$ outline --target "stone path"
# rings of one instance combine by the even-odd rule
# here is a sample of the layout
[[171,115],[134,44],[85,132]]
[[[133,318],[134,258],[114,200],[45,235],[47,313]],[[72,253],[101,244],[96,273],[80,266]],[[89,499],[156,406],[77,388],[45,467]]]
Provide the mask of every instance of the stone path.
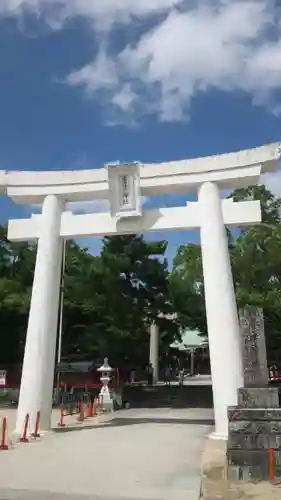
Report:
[[17,445],[14,449],[0,453],[0,500],[162,500],[198,500],[200,491],[200,461],[206,438],[211,429],[212,412],[208,410],[156,409],[154,410],[126,410],[116,413],[112,421],[97,425],[92,429],[87,428],[58,434],[53,432],[48,433],[41,441]]

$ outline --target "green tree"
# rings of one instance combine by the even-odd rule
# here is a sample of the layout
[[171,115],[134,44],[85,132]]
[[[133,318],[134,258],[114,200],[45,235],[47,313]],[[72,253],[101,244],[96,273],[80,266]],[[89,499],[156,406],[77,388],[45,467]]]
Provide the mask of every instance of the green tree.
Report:
[[[279,350],[280,356],[281,335],[280,331],[281,319],[281,220],[280,216],[281,204],[281,199],[273,195],[265,186],[261,185],[236,190],[230,195],[236,201],[261,200],[262,224],[253,225],[239,229],[238,235],[227,230],[228,234],[229,247],[238,308],[253,306],[263,307],[267,343],[269,359]],[[204,301],[204,287],[200,245],[187,245],[179,248],[177,255],[174,261],[173,271],[170,280],[174,288],[177,301],[176,307],[180,311],[182,322],[186,321],[187,326],[199,328],[202,333],[206,333],[206,321]]]
[[3,338],[0,351],[0,362],[5,364],[19,362],[23,355],[26,329],[33,276],[33,271],[35,259],[35,248],[27,244],[13,244],[6,239],[6,227],[0,227],[0,314],[1,330]]
[[[165,257],[167,242],[146,242],[142,236],[130,235],[104,238],[101,257],[91,256],[87,249],[82,249],[73,241],[67,241],[66,271],[63,284],[64,294],[63,355],[70,357],[87,355],[91,359],[108,355],[114,364],[126,360],[132,363],[147,362],[149,336],[149,326],[153,320],[160,324],[162,333],[161,346],[164,351],[178,334],[179,327],[198,328],[203,335],[207,333],[204,298],[204,288],[200,245],[180,246],[170,275]],[[228,230],[228,237],[238,308],[247,305],[261,306],[264,311],[269,357],[280,349],[281,299],[281,222],[280,217],[281,199],[274,196],[264,185],[235,190],[232,195],[236,201],[258,198],[261,202],[263,223],[240,229],[237,237]],[[6,227],[0,227],[0,317],[2,334],[5,339],[0,349],[0,363],[19,362],[23,354],[36,253],[36,247],[28,244],[11,243],[6,239]]]
[[[172,303],[170,297],[167,262],[163,257],[166,248],[167,242],[147,243],[142,236],[130,235],[104,238],[102,251],[100,257],[93,257],[80,252],[74,247],[68,252],[65,283],[67,319],[72,314],[71,320],[66,329],[66,335],[69,340],[69,346],[81,352],[86,350],[89,355],[108,355],[113,360],[126,360],[132,363],[143,363],[147,361],[149,336],[149,327],[152,321],[156,321],[160,324],[165,345],[172,340],[176,332],[175,318],[165,317],[172,313]],[[80,274],[84,274],[82,282],[77,279]]]
[[262,224],[242,228],[231,251],[231,255],[238,307],[249,305],[262,307],[264,312],[267,344],[269,358],[272,358],[276,352],[280,356],[281,326],[281,220],[280,216],[281,204],[281,199],[273,195],[265,186],[261,185],[237,190],[232,195],[235,201],[242,201],[247,199],[260,200],[262,212]]
[[173,270],[170,276],[170,280],[171,293],[173,297],[173,305],[178,317],[179,325],[184,328],[197,329],[205,336],[207,332],[205,309],[204,288],[203,271],[202,266],[201,249],[200,245],[191,244],[180,246],[173,263]]
[[66,266],[63,286],[64,292],[63,339],[63,357],[87,357],[91,359],[108,355],[113,363],[127,361],[133,363],[147,363],[149,336],[149,327],[152,321],[157,321],[161,326],[163,350],[172,341],[177,331],[176,319],[172,317],[173,307],[168,278],[169,274],[166,260],[163,257],[167,242],[147,243],[142,236],[131,236],[104,238],[101,256],[95,257],[89,254],[87,249],[82,249],[72,241],[68,241],[66,247]]
[[[64,293],[63,338],[63,356],[72,357],[77,356],[93,358],[108,355],[114,360],[130,360],[134,363],[147,361],[149,336],[149,327],[152,321],[156,321],[162,325],[163,346],[172,341],[177,329],[174,318],[166,317],[173,312],[168,279],[169,273],[164,255],[167,242],[147,243],[142,236],[131,235],[104,239],[102,252],[100,257],[91,256],[87,249],[82,249],[73,240],[66,243],[66,265],[64,279],[62,285]],[[22,358],[26,332],[36,253],[36,247],[26,244],[10,243],[6,237],[6,228],[2,227],[0,233],[0,318],[2,330],[7,337],[0,354],[0,362],[17,362]]]

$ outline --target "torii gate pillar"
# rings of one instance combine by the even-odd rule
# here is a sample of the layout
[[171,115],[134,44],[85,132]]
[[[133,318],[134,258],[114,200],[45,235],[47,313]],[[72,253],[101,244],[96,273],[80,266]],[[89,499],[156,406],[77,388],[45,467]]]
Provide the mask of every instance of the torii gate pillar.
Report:
[[206,312],[207,318],[209,347],[211,367],[216,431],[212,437],[219,439],[227,439],[228,431],[228,422],[225,408],[231,405],[231,401],[235,401],[237,397],[237,388],[243,387],[243,370],[241,350],[239,325],[234,287],[229,254],[227,236],[222,213],[222,205],[218,187],[213,183],[209,182],[200,186],[198,198],[200,204],[202,219],[200,232],[204,281]]
[[15,432],[21,435],[24,425],[26,414],[30,415],[30,430],[35,429],[36,412],[40,411],[40,429],[50,429],[50,420],[52,411],[53,389],[57,327],[62,258],[62,239],[60,235],[60,223],[63,206],[62,200],[53,195],[48,195],[44,201],[42,209],[42,228],[38,244],[28,324],[19,400]]

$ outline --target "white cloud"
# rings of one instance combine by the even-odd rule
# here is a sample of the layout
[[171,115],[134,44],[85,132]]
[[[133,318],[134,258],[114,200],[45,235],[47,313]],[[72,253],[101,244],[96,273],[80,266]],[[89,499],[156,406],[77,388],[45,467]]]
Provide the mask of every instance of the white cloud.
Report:
[[[110,210],[110,204],[108,199],[100,199],[102,200],[97,200],[82,202],[72,202],[67,204],[66,210],[70,210],[74,213],[102,213],[109,212]],[[143,206],[145,205],[147,201],[147,197],[143,196],[141,201]]]
[[[65,79],[67,84],[84,88],[88,95],[104,103],[106,109],[113,109],[123,113],[156,114],[163,120],[177,120],[187,116],[192,99],[199,93],[212,89],[227,91],[239,90],[248,93],[256,104],[268,105],[274,114],[279,114],[281,107],[278,95],[281,90],[281,13],[273,0],[91,0],[0,0],[0,15],[22,16],[27,10],[54,28],[62,27],[68,19],[83,16],[91,22],[96,34],[100,48],[95,58],[84,67],[74,69]],[[117,49],[112,43],[112,30],[117,24],[123,24],[129,35],[134,27],[134,40]]]
[[276,196],[281,197],[281,169],[278,170],[278,171],[274,173],[270,173],[263,175],[261,179],[261,183],[265,184],[272,193]]
[[27,12],[42,18],[52,27],[57,27],[61,26],[69,19],[80,16],[83,16],[93,21],[97,29],[108,29],[113,25],[117,23],[130,23],[133,17],[137,17],[141,19],[157,14],[162,13],[177,5],[181,4],[182,0],[143,0],[139,1],[133,0],[104,0],[100,1],[96,0],[1,0],[0,5],[0,15],[20,16]]
[[[104,43],[86,78],[80,70],[72,72],[67,81],[73,85],[73,80],[77,77],[77,84],[83,84],[88,91],[93,81],[95,86],[93,97],[102,96],[108,105],[122,108],[116,98],[129,86],[134,97],[133,101],[128,103],[127,110],[133,112],[140,107],[135,106],[138,99],[143,113],[157,113],[162,120],[178,120],[188,113],[191,100],[199,93],[211,89],[227,91],[240,90],[251,95],[254,103],[270,105],[276,114],[281,105],[273,99],[275,92],[281,90],[281,37],[278,11],[273,9],[272,0],[227,1],[223,2],[214,1],[211,8],[210,3],[197,0],[192,8],[185,8],[189,2],[182,2],[182,9],[172,9],[164,18],[155,23],[151,29],[142,33],[138,40],[124,47],[116,54],[105,52]],[[110,67],[112,74],[109,86],[102,83],[99,60],[103,60],[103,67]]]
[[[73,202],[67,203],[65,209],[74,213],[86,214],[87,213],[100,213],[109,212],[110,208],[108,199],[97,200],[77,202]],[[42,204],[34,204],[27,207],[28,213],[33,213],[37,214],[42,212]]]
[[75,213],[85,214],[90,213],[100,213],[109,212],[110,210],[109,200],[105,199],[103,200],[97,200],[81,202],[72,202],[67,204],[66,209]]
[[[108,199],[94,199],[96,200],[88,201],[74,202],[70,202],[66,204],[66,210],[71,211],[75,214],[103,213],[110,212],[110,204]],[[27,208],[28,213],[33,213],[37,214],[42,212],[42,205],[38,204],[39,205],[35,204],[28,207]],[[143,207],[149,199],[143,195],[142,200]]]
[[134,104],[135,100],[137,99],[137,95],[133,92],[130,84],[127,84],[122,87],[119,92],[115,94],[112,100],[112,103],[118,107],[121,110],[125,112],[131,109]]
[[114,61],[110,60],[102,50],[98,55],[94,62],[85,66],[79,70],[72,73],[68,76],[66,80],[68,84],[75,86],[84,86],[86,91],[91,94],[100,89],[114,90],[118,84],[118,76],[116,71],[116,67]]

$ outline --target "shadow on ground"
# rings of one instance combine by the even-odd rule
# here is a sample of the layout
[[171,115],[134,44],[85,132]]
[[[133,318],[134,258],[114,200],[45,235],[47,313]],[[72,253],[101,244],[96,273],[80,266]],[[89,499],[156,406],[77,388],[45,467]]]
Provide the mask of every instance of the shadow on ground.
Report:
[[188,425],[209,426],[214,426],[214,420],[210,418],[201,419],[199,418],[194,419],[182,418],[157,418],[153,417],[139,418],[118,418],[118,417],[108,421],[106,421],[99,424],[88,425],[79,427],[71,426],[73,427],[68,427],[54,428],[53,431],[58,433],[87,430],[92,429],[98,429],[108,427],[116,427],[129,426],[143,424],[184,424]]

